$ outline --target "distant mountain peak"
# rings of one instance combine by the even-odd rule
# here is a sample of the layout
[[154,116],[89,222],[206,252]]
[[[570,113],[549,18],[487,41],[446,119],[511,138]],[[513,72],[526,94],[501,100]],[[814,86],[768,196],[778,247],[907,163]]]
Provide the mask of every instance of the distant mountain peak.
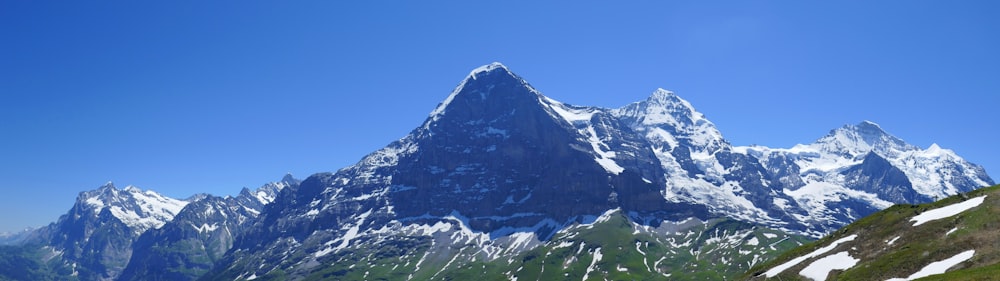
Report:
[[863,136],[879,137],[884,136],[891,136],[878,124],[867,120],[865,120],[855,125],[845,125],[844,128],[855,132]]
[[[670,147],[674,147],[679,144],[692,146],[694,150],[709,154],[729,146],[727,142],[712,122],[707,119],[705,115],[698,111],[687,101],[670,91],[658,87],[646,100],[627,105],[612,111],[614,115],[622,117],[639,131],[647,131],[666,140]],[[664,137],[668,135],[672,137]]]
[[105,209],[110,209],[111,213],[138,234],[150,228],[157,228],[174,217],[189,201],[175,199],[164,196],[151,190],[145,191],[133,185],[129,185],[123,190],[116,189],[110,182],[94,190],[81,192],[77,200],[77,204],[93,210],[95,216]]
[[293,177],[294,176],[290,173],[286,173],[286,175],[279,181],[282,182],[292,184],[296,184],[300,182],[301,181]]
[[879,125],[873,122],[865,120],[855,125],[846,125],[837,129],[831,130],[829,134],[818,140],[814,143],[821,149],[830,152],[855,157],[861,157],[872,151],[888,157],[894,157],[903,152],[919,150],[919,148],[909,144],[902,140],[888,133]]
[[878,124],[872,121],[868,120],[864,120],[857,125],[855,126],[860,127],[874,127],[879,129],[880,130],[881,130],[881,126]]
[[665,124],[680,128],[681,127],[699,126],[710,122],[687,101],[670,91],[658,87],[645,101],[635,102],[617,110],[620,114],[634,116],[638,118],[638,122],[648,125]]
[[661,104],[683,103],[687,103],[673,92],[661,88],[657,88],[647,99],[646,102],[652,104]]

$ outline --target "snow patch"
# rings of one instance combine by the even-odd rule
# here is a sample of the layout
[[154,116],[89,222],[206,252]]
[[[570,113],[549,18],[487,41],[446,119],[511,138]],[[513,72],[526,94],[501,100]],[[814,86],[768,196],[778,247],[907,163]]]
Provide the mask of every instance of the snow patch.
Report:
[[214,231],[218,228],[218,224],[216,223],[211,224],[213,225],[209,225],[206,223],[199,226],[195,226],[194,224],[190,224],[190,226],[201,233],[205,233]]
[[889,279],[886,281],[896,281],[913,280],[937,274],[943,274],[950,268],[972,258],[976,250],[969,250],[964,252],[963,252],[944,260],[931,263],[926,266],[917,272],[905,278],[897,278]]
[[340,244],[334,247],[327,247],[315,253],[314,256],[318,258],[338,250],[344,249],[349,245],[350,241],[358,237],[361,225],[363,224],[365,220],[372,212],[372,210],[369,210],[357,216],[357,220],[347,229],[347,232],[337,239],[326,243],[328,246],[334,242],[340,240]]
[[810,253],[793,259],[775,267],[769,270],[764,273],[768,278],[771,278],[790,268],[795,266],[800,263],[806,260],[826,253],[832,250],[842,243],[852,241],[858,236],[855,234],[839,239],[833,242],[829,245],[825,247],[820,248]]
[[618,175],[625,169],[612,159],[616,157],[615,151],[605,151],[603,147],[608,147],[602,139],[598,138],[597,134],[593,127],[594,126],[588,126],[586,131],[589,137],[588,141],[591,145],[593,150],[597,155],[596,162],[609,172]]
[[939,208],[925,212],[913,217],[910,221],[914,221],[915,222],[913,226],[918,226],[924,223],[935,220],[953,216],[978,206],[984,202],[986,195],[984,195],[979,197],[973,198],[962,202]]
[[893,245],[900,237],[901,236],[897,236],[887,241],[887,245]]
[[593,258],[590,264],[587,269],[585,274],[582,280],[585,281],[588,279],[590,273],[592,273],[596,268],[596,264],[601,261],[601,260],[603,256],[601,252],[601,247],[599,247],[594,250],[593,254]]
[[268,204],[274,201],[275,197],[275,196],[271,195],[264,191],[257,191],[255,195],[255,196],[258,200],[260,202],[263,204]]
[[800,275],[804,276],[813,280],[826,280],[831,270],[843,270],[848,269],[856,265],[860,259],[852,258],[846,250],[835,254],[824,257],[813,262],[800,271]]
[[89,205],[93,207],[94,209],[95,214],[99,214],[99,213],[105,206],[104,202],[96,197],[88,197],[85,202]]
[[547,97],[544,97],[544,101],[549,104],[549,108],[560,117],[569,123],[572,124],[579,122],[585,122],[591,120],[596,110],[588,108],[578,109],[570,107],[562,103]]

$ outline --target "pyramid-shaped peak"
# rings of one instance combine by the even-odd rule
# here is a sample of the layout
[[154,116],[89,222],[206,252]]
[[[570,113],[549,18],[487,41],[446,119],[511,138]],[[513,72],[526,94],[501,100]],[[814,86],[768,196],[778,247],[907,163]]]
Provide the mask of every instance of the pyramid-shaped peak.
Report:
[[109,181],[97,188],[97,190],[103,190],[116,189],[115,185],[114,185],[113,181]]
[[113,182],[109,181],[104,184],[93,190],[88,191],[84,191],[80,193],[81,198],[88,197],[86,198],[93,197],[98,197],[102,194],[109,194],[105,196],[113,196],[118,193],[119,189],[115,186]]
[[688,110],[694,111],[693,106],[687,101],[683,99],[671,91],[660,88],[657,88],[647,99],[645,102],[652,105],[672,105],[679,106]]
[[657,88],[649,98],[651,100],[659,100],[671,98],[676,98],[676,96],[674,92],[661,88]]
[[133,185],[129,185],[123,190],[133,193],[141,193],[142,191],[141,189]]
[[506,66],[499,62],[494,62],[489,64],[478,67],[472,70],[469,75],[470,77],[474,77],[478,74],[482,73],[486,73],[495,71],[500,70],[510,73],[510,70]]
[[286,173],[286,175],[279,181],[282,182],[290,184],[295,184],[300,182],[301,181],[293,177],[294,176],[290,173]]
[[501,106],[494,98],[526,98],[537,101],[540,94],[524,80],[512,72],[505,66],[497,61],[474,69],[430,115],[431,121],[436,121],[448,111],[450,107],[457,103],[459,107],[467,107],[472,104],[489,104],[493,107]]

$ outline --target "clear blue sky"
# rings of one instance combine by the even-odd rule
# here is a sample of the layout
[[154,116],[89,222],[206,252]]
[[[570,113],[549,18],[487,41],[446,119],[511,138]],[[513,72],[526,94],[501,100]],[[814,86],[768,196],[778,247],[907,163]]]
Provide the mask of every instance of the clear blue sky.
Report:
[[1000,69],[1000,4],[994,1],[724,1],[698,5],[682,1],[636,1],[631,3],[530,1],[429,1],[342,3],[347,1],[210,1],[58,1],[2,1],[0,11],[0,232],[47,224],[68,210],[79,192],[113,181],[120,186],[133,185],[181,198],[200,192],[227,195],[279,179],[287,171],[301,178],[316,172],[337,170],[402,136],[420,124],[472,68],[499,60],[551,98],[572,104],[617,107],[643,99],[659,87],[675,91],[708,116],[733,144],[784,147],[811,142],[837,127],[870,119],[902,139],[924,148],[935,142],[987,168],[992,176],[1000,178],[1000,160],[996,160]]

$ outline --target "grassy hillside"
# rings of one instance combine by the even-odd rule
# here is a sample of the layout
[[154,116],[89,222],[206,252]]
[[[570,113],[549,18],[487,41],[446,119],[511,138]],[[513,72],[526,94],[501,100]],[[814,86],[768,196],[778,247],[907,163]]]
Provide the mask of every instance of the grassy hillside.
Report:
[[618,214],[596,225],[574,228],[561,234],[545,245],[522,254],[512,259],[470,264],[443,274],[443,279],[466,280],[477,278],[488,280],[660,280],[727,280],[738,276],[742,270],[765,261],[774,255],[808,241],[803,237],[787,235],[778,231],[754,226],[741,222],[729,220],[710,221],[678,232],[640,231],[626,218]]
[[[809,257],[771,277],[782,280],[811,280],[802,274],[815,261],[826,258],[822,263],[835,259],[834,254],[844,253],[858,262],[849,268],[830,270],[827,280],[885,280],[893,278],[906,278],[935,262],[941,262],[970,250],[974,251],[971,257],[949,267],[946,274],[928,276],[920,280],[993,280],[1000,275],[1000,205],[1000,185],[951,197],[928,204],[918,205],[897,205],[863,218],[820,240],[794,249],[767,263],[756,266],[744,275],[744,279],[759,280],[768,278],[768,271],[794,259],[802,257],[821,249],[829,249],[824,253]],[[943,210],[954,210],[956,206],[971,205],[982,195],[982,203],[954,215],[937,215]],[[918,225],[914,218],[921,214],[938,218]],[[850,240],[831,247],[834,241]]]
[[53,260],[52,264],[44,262],[51,259],[53,253],[36,245],[2,245],[0,248],[0,280],[77,280],[72,268],[59,264]]

